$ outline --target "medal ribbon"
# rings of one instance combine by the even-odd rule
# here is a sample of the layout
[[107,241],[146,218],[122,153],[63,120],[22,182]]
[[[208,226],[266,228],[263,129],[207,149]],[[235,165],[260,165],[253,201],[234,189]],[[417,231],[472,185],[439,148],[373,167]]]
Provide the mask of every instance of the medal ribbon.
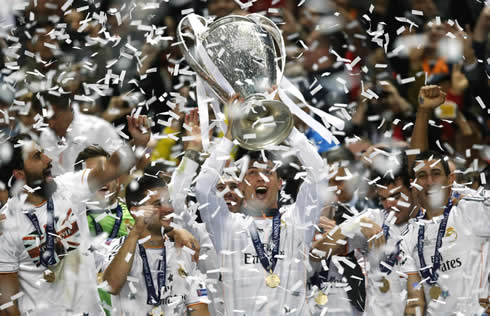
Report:
[[[397,258],[400,252],[400,246],[401,240],[399,240],[396,244],[396,249],[384,258],[383,261],[387,264],[392,267],[397,263]],[[386,220],[387,216],[386,214],[382,227],[383,231],[386,241],[388,241],[390,228],[387,224],[386,226]],[[384,265],[380,264],[380,268],[381,272],[385,273],[388,275],[393,271],[389,269]],[[422,218],[425,214],[422,209],[420,209],[417,214],[416,218]]]
[[[41,265],[47,267],[56,264],[54,253],[54,236],[55,232],[54,225],[54,204],[51,198],[47,202],[47,208],[48,216],[47,214],[46,233],[46,251],[49,255],[46,259],[44,256],[44,252],[40,246],[40,259]],[[39,222],[38,218],[34,212],[32,213],[25,213],[25,214],[31,222],[35,228],[41,240],[42,240],[42,231]]]
[[[121,207],[118,203],[116,210],[116,218],[111,232],[109,236],[108,237],[109,239],[113,239],[117,237],[122,221],[122,216],[123,212]],[[96,235],[99,235],[103,233],[103,231],[102,227],[95,219],[90,213],[89,217],[92,219],[96,233]],[[89,213],[91,212],[89,210],[88,213]]]
[[280,225],[281,213],[277,212],[272,221],[272,240],[273,246],[271,254],[271,258],[267,258],[265,251],[256,227],[254,221],[251,226],[250,233],[253,244],[260,261],[265,270],[272,273],[274,271],[277,261],[277,256],[279,252],[280,240]]
[[[383,260],[386,264],[392,267],[396,264],[398,255],[400,251],[400,244],[401,240],[396,243],[396,250],[385,256]],[[386,220],[387,216],[385,216],[385,219],[383,223],[382,227],[386,242],[388,241],[390,235],[389,234],[390,227],[386,224]],[[389,275],[389,274],[393,271],[388,268],[382,264],[379,264],[381,272],[385,273]]]
[[161,305],[161,289],[165,286],[166,274],[166,250],[165,245],[162,249],[162,263],[160,266],[160,271],[157,273],[158,291],[155,288],[146,252],[144,247],[138,244],[140,256],[142,260],[143,266],[143,274],[147,291],[147,304],[156,306]]
[[449,216],[451,209],[453,205],[452,200],[450,199],[445,209],[443,214],[443,218],[439,226],[435,249],[434,260],[433,267],[429,270],[432,270],[432,274],[426,267],[426,264],[423,252],[424,243],[425,225],[419,225],[418,237],[418,241],[417,245],[419,258],[421,267],[420,271],[424,279],[429,278],[429,283],[433,284],[437,283],[438,277],[437,271],[440,267],[441,256],[439,250],[442,245],[442,240],[445,234],[446,229]]

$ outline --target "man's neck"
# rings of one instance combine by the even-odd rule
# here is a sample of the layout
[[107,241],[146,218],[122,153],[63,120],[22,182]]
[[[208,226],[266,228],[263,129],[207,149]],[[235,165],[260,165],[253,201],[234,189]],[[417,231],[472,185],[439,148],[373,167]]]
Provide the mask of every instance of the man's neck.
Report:
[[163,248],[164,246],[164,236],[163,236],[159,233],[160,234],[154,233],[152,233],[148,231],[142,239],[147,238],[150,236],[150,239],[146,241],[143,245],[144,248]]
[[273,217],[277,214],[278,210],[277,208],[262,208],[264,209],[258,208],[244,208],[243,211],[245,214],[253,217],[257,217],[261,218],[268,217]]
[[426,218],[430,220],[431,219],[440,216],[444,213],[444,208],[435,208],[433,209],[427,209],[426,212]]
[[44,197],[40,196],[36,194],[30,193],[28,191],[26,202],[35,206],[38,206],[45,202],[47,199]]

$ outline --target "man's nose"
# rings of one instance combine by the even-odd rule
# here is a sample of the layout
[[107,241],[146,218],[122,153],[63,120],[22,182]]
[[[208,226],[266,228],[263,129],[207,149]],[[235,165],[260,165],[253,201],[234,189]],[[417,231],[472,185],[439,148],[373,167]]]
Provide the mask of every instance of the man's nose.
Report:
[[431,175],[428,175],[427,178],[427,183],[428,185],[432,185],[433,183],[433,179]]
[[397,202],[397,200],[395,199],[388,199],[385,201],[386,207],[385,205],[385,209],[387,209],[387,210],[392,208],[392,207],[396,206]]
[[45,164],[49,165],[52,161],[52,159],[47,156],[47,155],[43,153],[42,156],[42,158]]

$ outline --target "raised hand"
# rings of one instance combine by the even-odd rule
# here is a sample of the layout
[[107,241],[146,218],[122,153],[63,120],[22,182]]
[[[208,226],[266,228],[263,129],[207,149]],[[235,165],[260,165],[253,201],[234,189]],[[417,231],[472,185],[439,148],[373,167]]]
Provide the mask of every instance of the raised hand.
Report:
[[184,229],[175,229],[166,235],[168,235],[174,239],[175,244],[177,248],[181,248],[186,247],[192,249],[194,252],[193,257],[193,261],[197,262],[199,260],[200,246],[199,242],[196,239],[191,233]]
[[185,115],[185,119],[184,123],[187,128],[185,128],[185,136],[192,136],[193,139],[184,143],[184,149],[194,150],[199,152],[202,151],[202,142],[201,129],[199,123],[199,116],[198,109],[194,109]]
[[336,222],[324,216],[321,216],[319,221],[318,225],[324,232],[328,232],[332,230],[336,225]]
[[148,226],[151,222],[153,217],[158,213],[158,209],[153,206],[142,206],[130,211],[135,220],[134,226],[130,229],[136,233],[140,238],[144,237],[144,233],[145,233]]
[[[369,247],[370,249],[374,247],[378,248],[385,244],[386,241],[384,235],[382,235],[379,237],[375,235],[379,235],[382,231],[381,227],[374,222],[368,218],[361,218],[361,232],[365,237],[365,238],[369,240]],[[368,228],[367,225],[371,225]]]
[[126,117],[128,122],[128,128],[131,135],[133,139],[135,145],[141,147],[145,147],[149,141],[151,136],[151,133],[149,129],[149,125],[147,117],[143,115],[136,117],[127,115]]
[[228,104],[227,127],[228,125],[227,131],[225,135],[225,137],[231,140],[233,139],[231,131],[232,124],[235,117],[239,115],[239,113],[235,113],[234,109],[236,108],[233,105],[234,103],[243,101],[243,99],[241,99],[239,94],[235,94],[229,99]]
[[419,104],[419,109],[432,110],[436,108],[445,102],[446,93],[442,91],[441,87],[436,85],[431,85],[427,86],[421,87],[418,98]]

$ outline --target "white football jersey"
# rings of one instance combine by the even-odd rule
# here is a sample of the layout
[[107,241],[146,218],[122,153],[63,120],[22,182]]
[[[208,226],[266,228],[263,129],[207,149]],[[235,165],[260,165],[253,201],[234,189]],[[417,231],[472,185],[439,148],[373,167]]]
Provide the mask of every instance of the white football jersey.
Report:
[[[43,275],[46,268],[40,264],[40,248],[45,246],[46,240],[45,228],[47,221],[47,203],[35,207],[31,207],[21,200],[22,196],[17,196],[9,199],[2,212],[8,217],[3,225],[3,233],[0,237],[0,273],[17,272],[21,290],[23,294],[18,300],[19,309],[23,315],[69,315],[76,313],[89,313],[97,316],[103,313],[100,307],[96,287],[95,265],[93,256],[88,249],[90,245],[90,237],[85,213],[86,205],[80,202],[91,195],[87,182],[88,170],[63,174],[55,178],[58,188],[52,197],[54,206],[55,226],[56,235],[60,238],[56,241],[58,249],[64,249],[66,253],[55,270],[55,282],[49,283],[44,280]],[[24,213],[29,210],[34,210],[43,233],[41,239],[32,223]]]
[[[159,306],[165,315],[174,316],[187,314],[187,308],[191,308],[196,304],[204,304],[207,300],[207,291],[200,276],[196,271],[196,266],[190,254],[185,252],[182,248],[176,248],[171,240],[165,239],[166,257],[166,273],[164,290],[162,299],[163,303]],[[112,295],[112,308],[111,315],[138,316],[146,315],[151,312],[156,307],[147,304],[148,295],[144,277],[142,260],[137,246],[135,250],[133,264],[128,275],[128,279],[118,295]],[[157,275],[162,266],[162,248],[145,248],[154,286],[158,289]],[[126,239],[126,237],[121,237],[110,241],[109,248],[106,259],[105,268],[107,268],[116,255]]]
[[200,258],[197,267],[202,274],[206,276],[205,280],[208,291],[209,304],[208,309],[211,316],[219,316],[224,315],[223,283],[220,277],[217,253],[204,224],[195,222],[196,215],[189,210],[186,205],[186,201],[193,179],[197,173],[197,169],[199,168],[199,164],[190,159],[183,157],[179,166],[173,173],[171,181],[169,185],[169,190],[174,210],[173,227],[181,227],[189,231],[198,241],[200,245]]
[[61,175],[64,173],[74,171],[74,164],[79,153],[88,146],[96,144],[103,148],[110,153],[114,152],[122,145],[122,141],[118,134],[116,129],[112,124],[101,118],[93,115],[86,115],[75,110],[73,120],[62,143],[56,135],[51,129],[47,128],[42,131],[40,138],[40,144],[46,155],[52,159],[52,171],[53,175]]
[[[438,271],[439,277],[437,282],[444,292],[437,300],[432,300],[429,294],[430,285],[425,282],[424,286],[426,305],[430,315],[453,315],[457,313],[464,315],[481,315],[483,310],[479,304],[481,288],[486,268],[485,248],[490,234],[490,208],[482,202],[462,199],[457,206],[452,207],[440,250],[441,264]],[[402,252],[402,270],[406,273],[419,273],[421,266],[417,247],[419,226],[425,225],[423,254],[426,264],[431,266],[434,261],[435,245],[440,223],[443,217],[442,215],[430,220],[411,220],[407,234],[403,238],[401,246]]]
[[[408,223],[396,225],[387,221],[386,211],[379,209],[370,209],[363,213],[363,217],[367,217],[381,227],[385,222],[389,229],[389,238],[387,239],[386,246],[379,249],[369,249],[364,235],[360,235],[361,240],[364,241],[363,246],[363,251],[366,257],[366,269],[367,273],[366,280],[366,303],[364,315],[374,316],[377,315],[385,315],[390,316],[403,315],[406,303],[406,280],[400,272],[400,266],[397,261],[390,274],[382,273],[380,266],[381,261],[386,262],[386,256],[397,250],[396,246],[402,235],[407,229]],[[383,276],[389,283],[389,290],[385,292],[381,290],[383,286]]]
[[216,186],[232,147],[234,143],[223,138],[206,161],[196,183],[196,196],[200,206],[201,217],[205,223],[212,240],[219,255],[225,295],[225,315],[248,316],[307,315],[306,301],[307,289],[307,273],[310,269],[308,256],[314,232],[314,226],[317,222],[326,197],[326,181],[321,177],[324,164],[313,146],[309,144],[304,136],[294,129],[288,140],[295,150],[303,166],[307,168],[307,176],[298,194],[296,204],[281,208],[280,241],[278,258],[274,273],[280,277],[280,285],[275,288],[269,288],[264,281],[269,274],[262,266],[251,239],[248,226],[254,221],[266,254],[270,257],[272,248],[271,241],[272,218],[253,218],[229,212],[224,199],[217,193]]

